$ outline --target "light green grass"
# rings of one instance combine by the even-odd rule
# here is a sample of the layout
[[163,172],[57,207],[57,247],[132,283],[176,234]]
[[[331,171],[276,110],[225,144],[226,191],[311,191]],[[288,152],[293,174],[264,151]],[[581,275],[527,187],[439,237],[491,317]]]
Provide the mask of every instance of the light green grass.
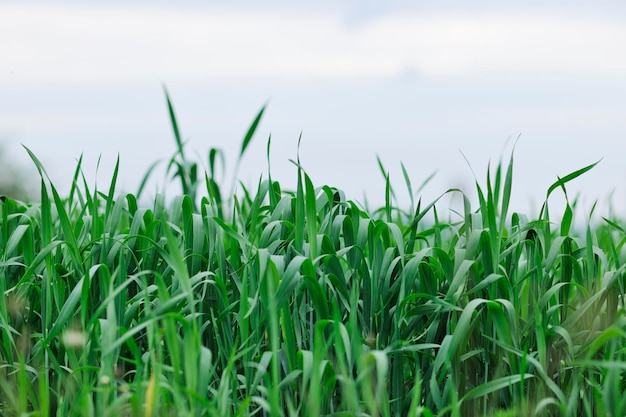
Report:
[[[296,191],[287,191],[269,178],[235,196],[216,178],[215,165],[221,153],[213,148],[206,176],[186,155],[169,96],[167,101],[178,150],[167,168],[181,184],[185,195],[169,200],[158,194],[149,208],[138,205],[139,194],[116,194],[117,165],[108,189],[89,188],[78,163],[70,195],[60,197],[35,155],[30,154],[41,175],[41,203],[26,204],[3,197],[0,204],[0,414],[6,416],[470,416],[569,416],[626,414],[624,280],[626,230],[618,218],[579,232],[572,227],[575,202],[568,203],[562,218],[550,218],[548,199],[593,166],[573,172],[551,185],[538,219],[508,212],[513,182],[513,159],[497,166],[484,183],[477,182],[478,208],[457,189],[443,192],[462,195],[465,210],[450,215],[440,201],[415,203],[409,174],[402,166],[412,205],[408,212],[397,207],[390,177],[386,175],[386,206],[368,213],[338,190],[328,186],[315,187],[299,160]],[[264,113],[262,108],[243,139],[238,165]]]

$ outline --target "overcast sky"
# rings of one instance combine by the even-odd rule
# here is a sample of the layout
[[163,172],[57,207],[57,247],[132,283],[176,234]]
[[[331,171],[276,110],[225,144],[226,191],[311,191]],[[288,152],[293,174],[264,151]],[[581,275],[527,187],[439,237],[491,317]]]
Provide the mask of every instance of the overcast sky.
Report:
[[569,187],[571,199],[580,191],[587,209],[598,198],[602,212],[608,211],[606,197],[614,190],[613,205],[618,210],[626,210],[626,170],[623,163],[626,145],[626,6],[618,1],[560,2],[445,2],[394,2],[394,6],[373,1],[321,2],[307,6],[286,2],[134,2],[59,2],[5,1],[0,8],[0,138],[16,161],[29,165],[21,144],[28,146],[41,158],[59,188],[68,188],[77,157],[84,153],[86,176],[95,182],[96,163],[101,155],[98,182],[106,185],[117,154],[121,157],[121,183],[127,191],[134,191],[145,169],[156,159],[169,157],[174,150],[161,84],[168,85],[189,148],[205,159],[209,147],[222,147],[232,168],[244,132],[259,108],[269,100],[265,117],[239,175],[250,186],[268,171],[265,153],[268,135],[272,133],[272,176],[292,187],[296,168],[287,160],[295,158],[298,135],[302,132],[301,160],[316,185],[326,184],[344,189],[350,198],[382,204],[385,186],[375,158],[381,156],[399,196],[406,202],[400,163],[404,162],[415,186],[437,170],[436,178],[424,189],[424,199],[431,199],[450,186],[461,186],[473,196],[473,178],[462,151],[483,184],[487,164],[508,155],[517,136],[514,209],[525,211],[540,205],[550,184],[561,176],[603,158],[599,166]]

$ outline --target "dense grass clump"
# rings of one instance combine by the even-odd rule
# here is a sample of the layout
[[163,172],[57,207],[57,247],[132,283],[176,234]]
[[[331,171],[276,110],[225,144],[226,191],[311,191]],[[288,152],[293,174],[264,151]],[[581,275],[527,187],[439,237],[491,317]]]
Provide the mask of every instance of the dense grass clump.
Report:
[[[197,165],[186,160],[173,109],[169,107],[179,150],[168,166],[183,185],[184,195],[169,201],[159,194],[149,208],[138,204],[138,194],[115,194],[117,168],[107,192],[87,187],[78,165],[70,195],[61,197],[35,156],[31,155],[41,173],[41,203],[27,204],[6,198],[0,200],[0,411],[3,416],[433,416],[565,416],[626,415],[624,277],[626,231],[613,219],[579,233],[573,229],[573,205],[568,203],[561,219],[550,219],[547,200],[553,192],[565,192],[565,184],[593,167],[587,167],[562,178],[550,187],[539,217],[531,219],[519,213],[508,214],[513,162],[499,166],[484,186],[477,185],[479,206],[474,209],[458,189],[445,192],[461,194],[465,210],[442,222],[435,202],[405,212],[394,206],[391,186],[387,177],[387,205],[371,214],[330,186],[315,187],[298,161],[297,191],[285,191],[271,177],[239,195],[225,198],[211,171],[201,179]],[[262,109],[243,140],[241,158],[263,114]]]

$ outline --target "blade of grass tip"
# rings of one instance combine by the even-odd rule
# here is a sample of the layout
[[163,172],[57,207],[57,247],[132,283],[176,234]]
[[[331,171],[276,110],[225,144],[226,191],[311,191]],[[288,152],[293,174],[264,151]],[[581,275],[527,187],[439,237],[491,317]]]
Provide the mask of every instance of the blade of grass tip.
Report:
[[[388,172],[385,168],[379,155],[376,156],[379,168],[383,177],[388,183],[388,176],[389,176]],[[396,199],[395,193],[390,183],[389,185],[389,191],[394,200]]]
[[[475,184],[478,194],[480,209],[483,213],[486,207],[484,195],[483,191],[479,184],[478,179],[468,159],[465,154],[461,151],[459,151],[470,169],[474,178]],[[468,222],[468,220],[471,220],[471,216],[466,215],[466,225],[471,226],[471,222]],[[467,215],[467,209],[466,212]]]
[[436,175],[438,172],[438,170],[435,170],[422,182],[416,191],[416,194],[419,194],[426,186]]
[[477,184],[478,182],[478,180],[476,175],[468,159],[464,153],[460,150],[459,151],[463,158],[470,169],[474,178],[474,180]]
[[29,155],[31,159],[34,163],[38,171],[40,176],[43,180],[45,178],[49,179],[48,175],[44,168],[42,163],[28,147],[24,145],[22,145]]
[[181,162],[176,160],[176,156],[173,156],[170,160],[168,165],[166,169],[167,176],[171,172],[175,166],[175,171],[171,177],[171,181],[178,177],[181,183],[181,187],[183,194],[187,194],[190,188],[189,186],[190,184],[187,177],[186,169],[186,164],[184,160]]
[[566,195],[566,205],[565,209],[561,223],[561,236],[568,236],[569,234],[572,223],[573,217],[573,212]]
[[116,162],[113,174],[108,193],[106,207],[105,212],[108,216],[111,212],[111,208],[113,204],[114,200],[114,196],[117,180],[119,170],[119,166],[120,158],[118,153]]
[[512,189],[512,181],[513,171],[515,144],[510,157],[509,162],[505,176],[502,198],[502,203],[500,217],[500,231],[504,230],[507,215],[510,202],[510,198]]
[[178,149],[178,152],[183,160],[185,160],[183,145],[180,132],[177,121],[174,109],[170,97],[167,87],[163,83],[163,89],[166,99],[171,124],[175,138]]
[[[409,238],[407,244],[405,252],[411,254],[414,250],[416,239],[418,222],[412,222],[405,230],[404,234],[409,234]],[[414,211],[414,218],[416,218],[420,215],[421,203],[421,197],[418,201],[417,206]]]
[[593,204],[588,217],[588,219],[585,236],[586,240],[586,249],[585,247],[587,269],[588,271],[585,277],[589,281],[583,285],[591,285],[591,281],[595,280],[597,273],[601,261],[596,262],[595,258],[594,247],[594,236],[591,229],[591,220],[597,203],[597,199]]
[[501,174],[501,166],[499,163],[496,172],[496,178],[494,181],[494,187],[492,188],[489,174],[488,173],[487,186],[487,214],[489,240],[489,244],[488,248],[490,252],[492,263],[490,271],[486,271],[488,274],[496,270],[497,266],[500,249],[499,236],[497,221],[500,182]]
[[297,162],[289,160],[298,167],[298,175],[296,195],[296,201],[294,225],[295,227],[294,231],[295,235],[294,242],[294,248],[298,253],[302,254],[304,238],[305,220],[305,203],[302,176],[302,172],[303,170],[300,164],[299,152],[302,136],[301,132],[298,140],[297,153]]
[[210,148],[208,157],[209,165],[209,170],[212,178],[215,178],[215,172],[218,160],[221,164],[221,174],[223,178],[225,171],[225,165],[226,167],[225,157],[223,151],[217,148]]
[[308,175],[304,171],[305,191],[305,204],[308,240],[309,242],[309,254],[311,259],[314,260],[317,258],[317,215],[316,199],[314,187]]
[[269,192],[270,206],[273,210],[278,203],[278,199],[280,197],[275,195],[274,190],[273,183],[271,175],[271,160],[270,156],[271,152],[271,133],[268,138],[267,145],[267,160],[268,170]]
[[562,178],[560,178],[549,187],[547,192],[546,199],[550,196],[553,191],[558,188],[561,187],[568,182],[574,179],[587,172],[593,168],[603,160],[601,159],[594,163],[573,172],[567,175]]
[[390,183],[390,179],[389,174],[385,174],[385,210],[387,222],[392,222],[392,213],[391,215],[392,209],[392,202],[391,200],[393,191]]
[[611,227],[617,230],[623,234],[626,234],[626,230],[618,224],[616,222],[612,221],[605,217],[602,217],[603,221],[605,222]]
[[236,181],[241,160],[253,137],[259,125],[265,110],[268,103],[266,102],[262,107],[258,113],[250,126],[247,131],[243,139],[239,155],[234,169],[230,196],[234,195]]
[[295,207],[294,231],[295,235],[294,242],[294,248],[297,252],[302,254],[304,240],[305,220],[305,201],[302,182],[302,175],[301,168],[298,168],[298,176]]
[[493,188],[493,199],[495,203],[495,208],[497,208],[500,201],[500,192],[502,181],[502,164],[500,160],[499,162],[496,169],[495,178]]
[[75,170],[69,195],[68,200],[70,203],[74,201],[74,195],[75,193],[79,193],[78,184],[78,179],[80,175],[83,157],[83,154],[81,154],[77,162],[77,165]]
[[240,149],[239,159],[243,156],[251,140],[252,139],[261,120],[264,112],[268,104],[267,102],[260,110],[249,128],[242,142],[241,151]]
[[141,181],[138,189],[136,195],[136,199],[139,200],[142,193],[151,175],[154,170],[162,161],[163,160],[157,160],[149,166]]
[[[487,224],[489,229],[489,233],[494,243],[497,241],[496,219],[497,203],[497,195],[495,195],[491,182],[490,166],[488,166],[487,177],[487,196],[485,208],[486,210],[482,212],[483,217],[487,216]],[[499,182],[499,179],[495,181],[495,182]],[[485,226],[485,222],[483,222],[483,226]],[[497,171],[500,169],[498,167]]]
[[205,182],[207,190],[207,193],[209,197],[216,206],[218,213],[218,217],[222,218],[223,216],[222,198],[219,186],[216,182],[205,173]]
[[420,212],[419,211],[419,206],[416,213],[411,222],[404,230],[403,234],[405,235],[410,234],[413,229],[430,210],[434,206],[435,206],[438,201],[446,195],[452,192],[459,192],[464,195],[460,189],[454,188],[450,188],[440,195]]
[[[41,181],[41,237],[42,241],[41,243],[42,247],[46,247],[52,242],[53,230],[53,225],[51,208],[51,204],[48,192],[45,181],[42,176]],[[48,275],[45,273],[44,277]]]
[[405,181],[410,200],[410,211],[412,214],[415,210],[414,200],[414,195],[410,178],[406,169],[403,163],[401,161],[401,167],[402,171]]
[[[96,171],[95,187],[97,190],[97,181],[99,170],[100,165],[102,156],[102,154],[99,154],[98,158],[96,162]],[[94,190],[94,195],[96,194]]]

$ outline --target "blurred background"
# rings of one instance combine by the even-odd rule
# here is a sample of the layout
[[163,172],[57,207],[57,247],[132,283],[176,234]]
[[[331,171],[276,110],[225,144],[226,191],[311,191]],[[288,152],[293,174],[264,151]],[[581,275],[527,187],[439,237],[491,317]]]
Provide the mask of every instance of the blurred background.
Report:
[[[378,155],[388,171],[401,205],[409,203],[400,163],[405,165],[415,189],[434,172],[438,172],[420,194],[427,203],[450,187],[461,187],[475,200],[474,174],[484,186],[487,167],[508,159],[516,142],[512,210],[537,213],[551,183],[569,173],[601,159],[599,166],[567,186],[570,200],[580,193],[580,206],[586,213],[597,200],[599,213],[626,213],[626,2],[616,0],[576,1],[465,1],[435,2],[320,1],[310,4],[282,1],[135,1],[92,1],[56,2],[4,0],[0,5],[0,173],[5,193],[19,191],[6,188],[17,183],[36,196],[39,179],[23,145],[38,155],[57,188],[68,191],[78,158],[83,154],[83,170],[89,182],[107,189],[118,153],[120,158],[120,188],[133,193],[152,162],[168,158],[176,151],[162,87],[164,83],[170,92],[188,152],[205,164],[209,147],[223,148],[230,174],[246,130],[261,107],[268,102],[264,118],[240,166],[239,179],[252,188],[267,175],[266,143],[271,132],[271,173],[286,188],[295,188],[296,168],[288,159],[296,159],[298,137],[302,134],[300,160],[316,186],[328,184],[346,191],[347,197],[376,206],[384,204],[385,182],[377,163]],[[146,192],[179,192],[164,179],[164,170],[155,174]],[[564,203],[560,193],[555,193],[554,206]]]

